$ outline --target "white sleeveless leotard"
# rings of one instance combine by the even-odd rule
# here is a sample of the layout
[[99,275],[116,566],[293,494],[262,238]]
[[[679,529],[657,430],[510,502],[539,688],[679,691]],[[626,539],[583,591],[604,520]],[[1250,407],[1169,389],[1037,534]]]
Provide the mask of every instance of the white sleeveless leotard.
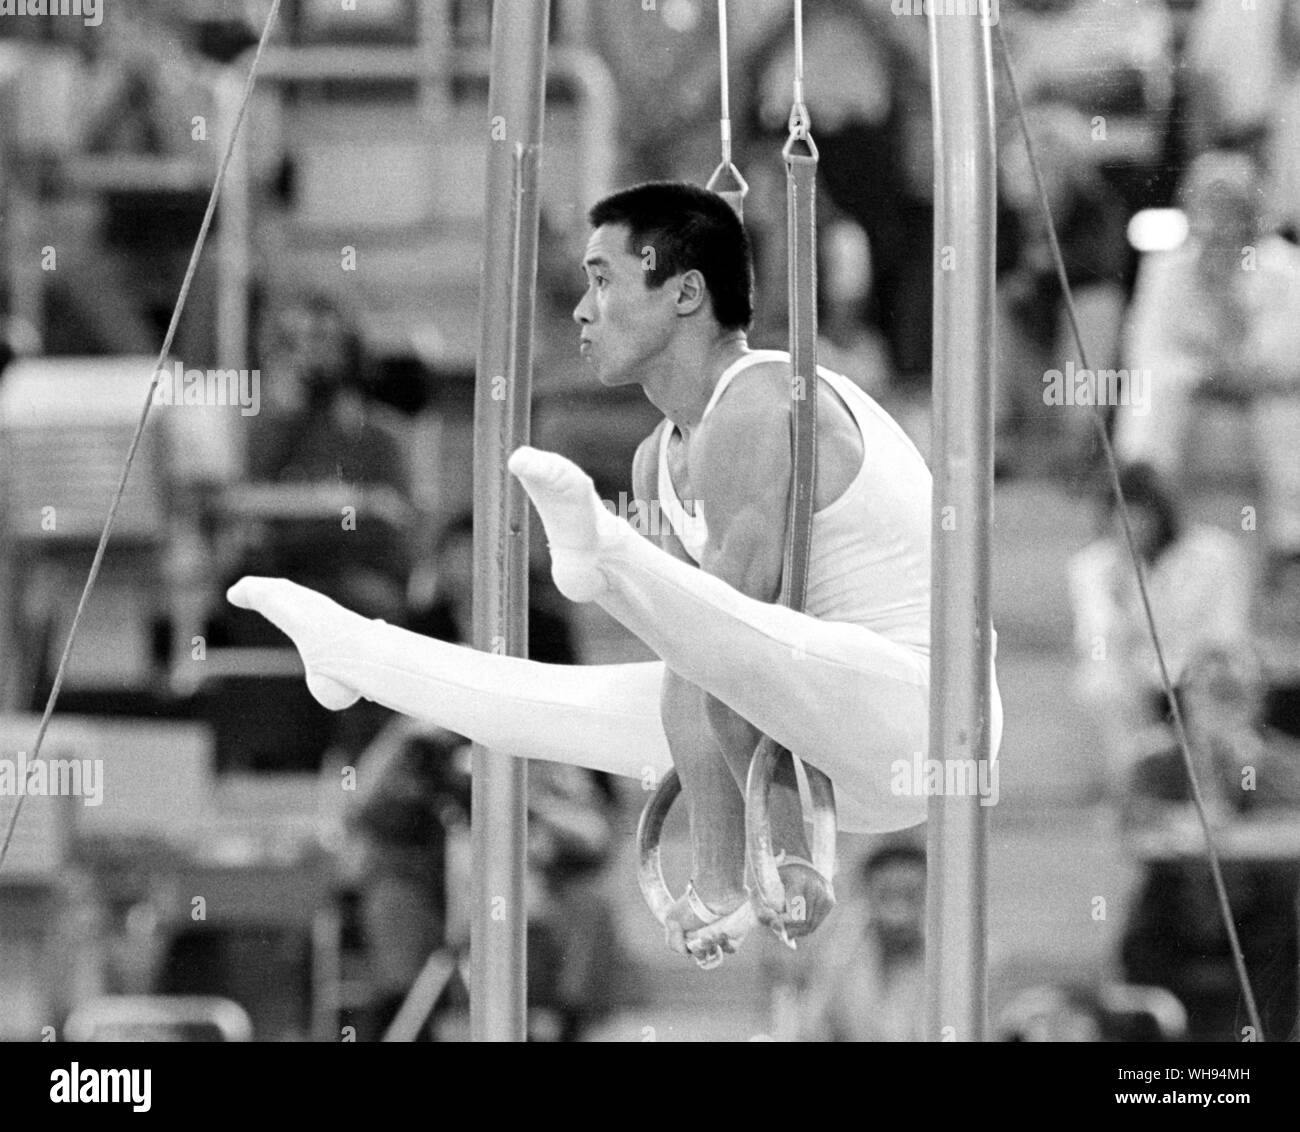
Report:
[[[819,377],[842,399],[860,430],[864,451],[862,466],[844,493],[814,515],[806,612],[818,619],[863,625],[894,641],[929,655],[931,475],[922,457],[898,424],[868,395],[846,377],[819,366]],[[693,515],[685,509],[672,483],[667,456],[673,425],[662,431],[658,463],[658,493],[660,507],[689,556],[699,563],[709,534],[702,502],[695,502]],[[727,368],[719,379],[704,412],[705,418],[742,371],[762,362],[790,360],[787,352],[751,351]]]

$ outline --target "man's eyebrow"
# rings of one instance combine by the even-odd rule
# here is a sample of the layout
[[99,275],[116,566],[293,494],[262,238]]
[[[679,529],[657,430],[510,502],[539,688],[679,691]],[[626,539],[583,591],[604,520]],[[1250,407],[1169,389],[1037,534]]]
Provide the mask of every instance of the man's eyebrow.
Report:
[[582,266],[584,270],[591,267],[603,267],[608,268],[610,265],[610,261],[602,255],[592,255],[584,258]]

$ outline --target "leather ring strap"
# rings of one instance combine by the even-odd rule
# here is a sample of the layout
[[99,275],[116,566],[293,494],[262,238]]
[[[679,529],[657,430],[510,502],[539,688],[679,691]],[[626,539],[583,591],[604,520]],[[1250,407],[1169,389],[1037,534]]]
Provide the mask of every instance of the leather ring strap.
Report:
[[[787,172],[787,232],[792,414],[792,475],[781,599],[787,607],[801,612],[806,604],[815,500],[817,447],[817,292],[815,199],[818,152],[810,133],[795,133],[794,127],[783,151]],[[774,916],[784,939],[785,892],[774,857],[767,795],[780,760],[792,756],[766,737],[754,752],[746,788],[746,850],[756,898]],[[835,823],[833,785],[823,771],[803,765],[814,799],[814,856],[825,863],[825,881],[833,880]]]
[[790,334],[793,459],[792,484],[781,602],[798,612],[805,608],[815,493],[817,445],[817,347],[816,226],[815,203],[817,160],[814,150],[806,154],[791,153],[786,157],[787,177],[788,282]]

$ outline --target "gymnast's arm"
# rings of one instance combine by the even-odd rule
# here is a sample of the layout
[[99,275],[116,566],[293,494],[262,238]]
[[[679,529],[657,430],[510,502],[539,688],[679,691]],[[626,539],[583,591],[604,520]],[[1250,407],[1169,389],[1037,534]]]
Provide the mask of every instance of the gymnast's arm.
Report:
[[708,536],[700,567],[753,599],[769,603],[779,600],[784,562],[792,465],[789,399],[767,395],[746,400],[721,401],[709,421],[700,451],[696,453],[693,480],[707,516]]
[[[752,599],[770,603],[779,600],[785,550],[792,463],[790,404],[785,383],[770,386],[756,382],[746,396],[721,399],[700,436],[701,446],[693,454],[692,481],[707,518],[708,536],[700,567]],[[707,719],[737,776],[742,782],[760,733],[751,724],[715,698],[705,697]]]

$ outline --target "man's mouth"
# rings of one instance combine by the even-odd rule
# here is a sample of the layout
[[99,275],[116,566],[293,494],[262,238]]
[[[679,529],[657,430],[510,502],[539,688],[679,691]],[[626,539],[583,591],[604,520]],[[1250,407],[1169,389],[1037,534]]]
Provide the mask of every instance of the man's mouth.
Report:
[[586,356],[591,351],[593,343],[588,339],[584,338],[580,340],[580,354]]

